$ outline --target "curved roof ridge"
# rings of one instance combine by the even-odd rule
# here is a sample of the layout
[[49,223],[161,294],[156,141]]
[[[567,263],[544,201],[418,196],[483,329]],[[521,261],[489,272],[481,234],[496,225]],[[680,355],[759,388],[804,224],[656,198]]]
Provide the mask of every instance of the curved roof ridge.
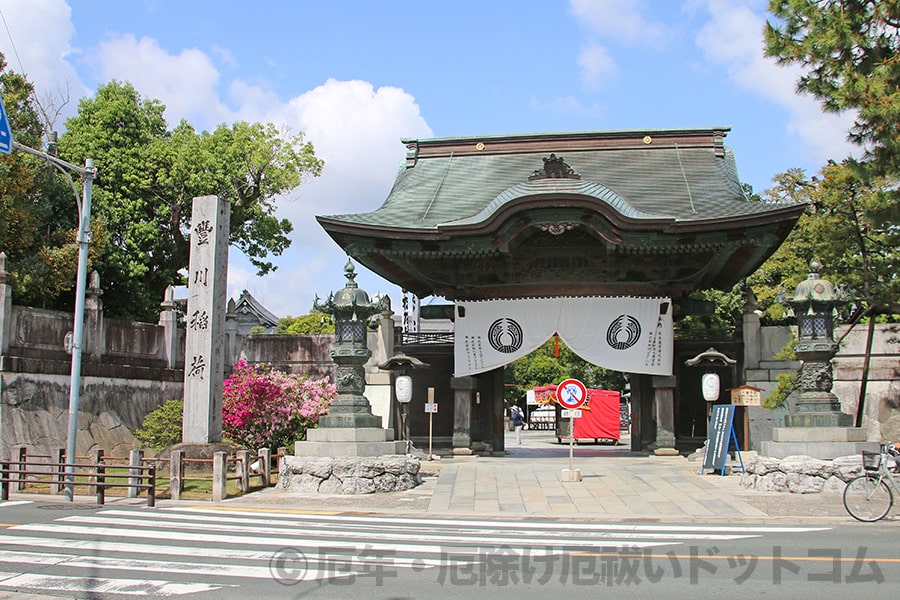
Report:
[[483,222],[502,207],[522,198],[556,194],[576,195],[590,197],[600,200],[627,218],[636,219],[658,219],[654,215],[638,210],[613,189],[608,186],[594,181],[582,179],[544,179],[514,184],[501,192],[480,211],[469,217],[442,223],[438,226],[450,226],[472,224]]

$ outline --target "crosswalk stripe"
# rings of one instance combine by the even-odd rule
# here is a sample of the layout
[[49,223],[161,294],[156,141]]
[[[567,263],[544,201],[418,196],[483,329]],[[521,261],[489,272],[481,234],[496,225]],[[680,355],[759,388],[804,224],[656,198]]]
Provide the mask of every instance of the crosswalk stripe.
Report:
[[[161,572],[194,575],[207,575],[245,578],[272,579],[272,572],[269,566],[246,566],[230,564],[190,563],[175,561],[156,561],[137,559],[94,557],[83,557],[76,555],[52,553],[18,552],[5,551],[0,556],[0,563],[40,564],[72,568],[101,568],[117,570]],[[336,574],[333,569],[316,569],[303,571],[300,581],[311,581],[334,577],[352,577],[360,573],[345,571]]]
[[[290,582],[321,580],[362,575],[378,565],[414,569],[480,564],[489,548],[513,556],[554,557],[566,554],[671,546],[702,540],[712,542],[758,538],[767,533],[800,533],[826,530],[830,527],[703,526],[623,523],[565,523],[550,521],[427,518],[345,515],[303,515],[287,512],[266,512],[198,507],[167,507],[163,509],[137,507],[63,516],[51,522],[14,525],[0,531],[0,565],[23,571],[0,573],[0,587],[78,594],[113,594],[167,597],[240,586],[240,580],[278,580],[278,571]],[[118,572],[126,577],[98,577]],[[297,558],[303,560],[303,569],[298,568]],[[80,570],[90,576],[77,577]]]
[[[726,540],[759,537],[759,534],[744,534],[735,532],[730,534],[673,532],[661,534],[654,532],[611,532],[602,531],[585,533],[580,536],[583,541],[595,540],[605,542],[612,540],[618,542],[655,537],[664,537],[670,540]],[[225,519],[220,519],[219,522],[205,522],[193,526],[205,530],[222,532],[237,531],[260,535],[273,534],[284,534],[296,528],[307,540],[318,539],[306,530],[306,525],[279,524],[271,527],[243,526]],[[179,529],[187,527],[183,522],[166,520],[170,515],[156,519],[143,515],[143,519],[119,518],[113,520],[104,515],[95,517],[85,516],[74,516],[60,519],[60,521],[94,524],[113,524],[134,527],[156,527],[166,529]],[[571,533],[547,532],[538,537],[509,536],[510,527],[499,530],[489,530],[491,543],[500,544],[520,544],[525,545],[546,544],[548,538],[567,542],[571,537]],[[344,538],[387,540],[397,539],[398,536],[370,530],[364,531],[343,531],[337,534],[333,529],[327,532],[329,540],[338,535]],[[449,543],[472,541],[473,535],[465,535],[436,533],[433,527],[427,531],[431,540]],[[485,531],[476,533],[479,539],[484,539]],[[403,532],[403,537],[409,537],[410,532]]]
[[[94,553],[100,552],[134,554],[149,554],[211,559],[255,561],[270,561],[273,555],[272,550],[262,551],[208,547],[197,547],[174,545],[145,544],[125,542],[113,542],[102,540],[66,539],[17,535],[13,536],[0,534],[0,546],[18,546],[34,548],[47,548],[57,550],[64,543],[66,550],[76,550]],[[417,558],[405,558],[401,556],[395,556],[392,561],[393,565],[401,568],[418,567],[435,567],[447,563],[439,559]],[[358,562],[367,562],[366,556],[357,556]],[[349,551],[351,555],[358,547],[352,547]]]
[[80,594],[87,593],[98,593],[119,594],[135,596],[166,597],[218,590],[230,586],[201,583],[183,583],[160,580],[140,579],[121,579],[90,577],[77,577],[41,574],[23,574],[11,573],[9,577],[0,579],[0,585],[30,590],[37,590],[67,592]]
[[0,508],[9,507],[20,505],[29,504],[33,503],[33,501],[27,500],[18,500],[16,501],[0,501]]
[[[829,527],[791,526],[767,526],[669,525],[661,524],[643,525],[624,523],[595,523],[590,521],[570,523],[547,520],[491,520],[431,518],[408,518],[404,517],[336,515],[311,515],[306,519],[301,518],[296,512],[258,511],[241,510],[235,507],[167,507],[162,510],[203,514],[225,514],[260,517],[261,513],[278,519],[276,523],[283,523],[286,519],[306,523],[364,523],[367,527],[373,525],[388,524],[459,527],[487,527],[501,530],[513,527],[519,530],[529,529],[542,530],[550,527],[557,531],[637,531],[727,533],[731,532],[746,533],[798,533],[829,530]],[[102,511],[105,514],[113,511]]]
[[[370,536],[362,536],[362,543],[337,539],[310,538],[301,536],[287,537],[273,537],[220,535],[191,532],[190,541],[224,545],[247,544],[275,547],[315,548],[325,546],[330,548],[353,549],[367,548],[403,552],[417,552],[439,555],[447,552],[447,546],[424,543],[372,542]],[[547,549],[551,552],[562,549],[589,548],[595,549],[599,545],[610,547],[626,546],[640,548],[677,543],[672,541],[625,539],[604,539],[600,545],[597,541],[579,540],[557,541],[557,549],[545,538],[515,539],[510,545],[491,539],[468,538],[460,541],[470,543],[454,547],[452,551],[477,550],[488,545],[502,544],[514,549]],[[170,541],[172,537],[171,531],[119,529],[108,527],[91,527],[75,525],[45,524],[28,524],[15,527],[14,530],[57,534],[86,535],[109,537],[144,538]]]

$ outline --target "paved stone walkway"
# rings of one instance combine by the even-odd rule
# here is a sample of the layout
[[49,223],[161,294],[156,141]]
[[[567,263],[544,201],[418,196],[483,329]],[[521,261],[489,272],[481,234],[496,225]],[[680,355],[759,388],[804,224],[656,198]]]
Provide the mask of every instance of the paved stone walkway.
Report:
[[581,471],[581,482],[562,482],[561,471],[569,467],[569,448],[547,432],[524,432],[522,446],[516,446],[512,433],[507,436],[507,455],[448,457],[422,463],[423,485],[405,492],[359,496],[323,496],[288,494],[276,488],[233,499],[228,503],[263,505],[306,510],[380,512],[481,517],[516,518],[540,517],[670,521],[752,521],[828,519],[854,522],[845,511],[839,494],[788,494],[748,490],[740,486],[740,473],[723,476],[711,473],[701,474],[701,463],[681,456],[661,457],[632,454],[627,446],[578,445],[573,448],[573,466]]

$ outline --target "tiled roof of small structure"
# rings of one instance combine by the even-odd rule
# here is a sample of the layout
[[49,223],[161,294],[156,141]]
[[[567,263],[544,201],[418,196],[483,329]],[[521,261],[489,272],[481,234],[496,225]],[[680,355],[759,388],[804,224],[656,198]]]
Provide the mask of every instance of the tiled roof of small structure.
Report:
[[[577,195],[596,198],[630,219],[673,219],[678,222],[728,219],[782,210],[787,205],[748,201],[742,190],[733,153],[722,142],[730,127],[698,129],[606,131],[404,140],[409,150],[406,168],[402,168],[387,199],[379,209],[367,213],[330,216],[321,219],[371,227],[425,230],[479,223],[506,204],[522,197]],[[530,182],[529,177],[543,166],[543,160],[553,153],[563,160],[580,178],[537,179]]]
[[235,304],[235,312],[240,313],[252,314],[263,324],[269,326],[276,326],[279,322],[279,318],[273,313],[267,309],[253,296],[247,290],[243,290],[238,300]]

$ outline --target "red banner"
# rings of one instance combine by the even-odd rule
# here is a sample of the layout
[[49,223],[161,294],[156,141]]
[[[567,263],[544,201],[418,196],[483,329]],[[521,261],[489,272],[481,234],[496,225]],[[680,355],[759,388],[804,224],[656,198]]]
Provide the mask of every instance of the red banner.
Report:
[[596,439],[601,438],[618,440],[620,436],[620,393],[616,391],[589,389],[589,403],[582,408],[582,416],[574,420],[574,433],[576,439]]

